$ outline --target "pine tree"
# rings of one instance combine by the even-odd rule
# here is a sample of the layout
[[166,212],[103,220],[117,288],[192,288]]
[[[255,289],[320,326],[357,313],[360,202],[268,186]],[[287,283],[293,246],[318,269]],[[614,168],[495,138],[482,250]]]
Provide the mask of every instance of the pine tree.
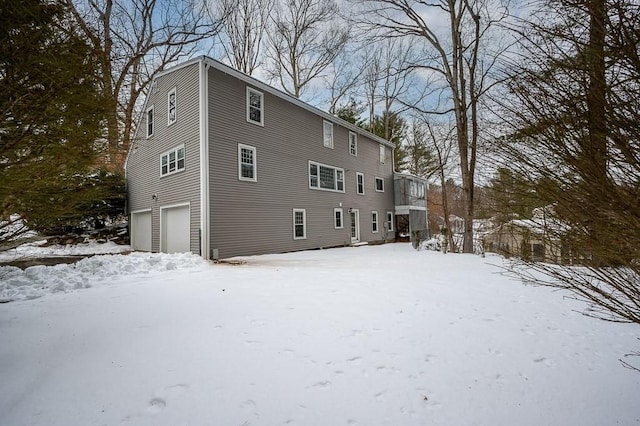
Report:
[[510,169],[502,167],[498,169],[497,173],[490,182],[488,189],[489,202],[491,206],[490,209],[496,217],[499,223],[505,223],[514,218],[530,218],[534,208],[539,207],[544,207],[544,201],[537,195],[536,188],[539,187],[538,182],[532,182],[519,176]]
[[547,231],[562,242],[562,261],[583,264],[579,274],[571,267],[546,267],[543,263],[533,266],[551,278],[539,282],[571,290],[594,305],[588,314],[612,319],[640,323],[640,155],[640,96],[640,62],[637,49],[640,44],[640,5],[634,0],[588,0],[576,2],[565,0],[546,0],[535,15],[540,17],[522,31],[524,39],[521,45],[524,60],[515,65],[509,86],[511,93],[508,122],[515,127],[504,151],[511,167],[518,167],[518,175],[535,184],[536,191],[547,204],[553,203],[556,219],[565,225]]
[[0,218],[5,220],[11,215],[17,213],[23,216],[31,229],[43,231],[55,229],[81,219],[87,207],[107,194],[100,182],[86,183],[97,175],[95,164],[104,128],[104,100],[98,84],[98,75],[91,49],[69,26],[65,8],[60,2],[40,0],[0,0],[0,108],[0,183]]
[[395,145],[394,154],[394,165],[396,171],[406,170],[407,166],[407,151],[405,146],[405,142],[407,130],[407,126],[405,121],[397,112],[392,112],[388,114],[376,115],[369,127],[373,133],[391,142]]

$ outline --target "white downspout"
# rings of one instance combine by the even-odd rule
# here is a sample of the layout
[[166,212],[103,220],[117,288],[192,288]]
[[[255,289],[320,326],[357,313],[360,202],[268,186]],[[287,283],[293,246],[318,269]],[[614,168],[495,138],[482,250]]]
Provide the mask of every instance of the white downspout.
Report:
[[202,256],[205,260],[209,260],[211,256],[210,249],[210,204],[209,181],[209,149],[208,142],[209,138],[208,129],[208,73],[209,65],[205,63],[204,57],[199,62],[199,128],[200,150],[200,218],[201,240],[201,252]]

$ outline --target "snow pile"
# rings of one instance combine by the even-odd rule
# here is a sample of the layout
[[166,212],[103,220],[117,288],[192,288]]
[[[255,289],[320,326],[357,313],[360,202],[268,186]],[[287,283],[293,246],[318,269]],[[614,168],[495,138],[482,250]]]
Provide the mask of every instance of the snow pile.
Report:
[[[174,270],[193,268],[205,264],[201,257],[190,254],[179,254],[173,255],[136,252],[129,255],[102,255],[85,258],[73,264],[60,264],[53,266],[32,266],[24,270],[11,266],[0,267],[0,302],[38,298],[48,293],[67,292],[77,289],[87,288],[98,285],[109,283],[111,279],[124,275],[135,275]],[[64,249],[65,253],[73,252]]]
[[23,244],[17,247],[0,253],[0,262],[4,262],[21,259],[30,258],[36,258],[56,256],[70,256],[100,254],[114,254],[127,252],[131,250],[130,245],[119,245],[110,241],[103,243],[98,243],[92,239],[87,243],[68,245],[60,245],[42,246],[47,243],[45,239],[37,242]]

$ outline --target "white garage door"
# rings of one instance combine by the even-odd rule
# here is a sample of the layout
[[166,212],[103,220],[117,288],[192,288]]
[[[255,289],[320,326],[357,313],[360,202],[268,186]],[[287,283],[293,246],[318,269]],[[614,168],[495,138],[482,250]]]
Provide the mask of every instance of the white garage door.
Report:
[[151,251],[151,238],[152,232],[151,223],[151,211],[145,211],[143,212],[135,212],[131,214],[131,246],[132,250],[145,251]]
[[161,209],[161,224],[162,228],[161,239],[161,251],[167,253],[181,253],[190,251],[190,212],[189,205],[170,207]]

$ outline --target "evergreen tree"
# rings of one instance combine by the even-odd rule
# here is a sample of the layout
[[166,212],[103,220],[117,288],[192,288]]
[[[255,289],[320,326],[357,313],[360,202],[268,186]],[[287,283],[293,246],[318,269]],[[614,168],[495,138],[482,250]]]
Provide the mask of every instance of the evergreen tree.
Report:
[[424,128],[414,121],[410,132],[410,136],[407,141],[406,147],[407,161],[407,169],[411,174],[425,178],[429,178],[433,175],[441,168],[434,150],[434,146],[429,144],[429,139]]
[[[60,1],[32,0],[0,0],[0,110],[3,114],[0,119],[0,217],[4,220],[16,213],[22,215],[31,229],[46,231],[79,219],[90,204],[111,192],[98,182],[86,183],[96,176],[95,163],[104,127],[104,100],[98,84],[98,75],[91,49],[69,26],[65,8]],[[121,188],[118,197],[123,198]]]
[[363,128],[362,121],[360,117],[363,112],[365,108],[354,99],[352,97],[348,103],[340,107],[335,111],[335,115],[339,118]]
[[534,208],[543,206],[544,201],[539,199],[536,192],[537,183],[519,176],[512,170],[504,167],[500,167],[490,183],[488,189],[490,209],[496,217],[499,223],[504,223],[513,218],[530,218]]
[[395,145],[394,154],[394,162],[395,170],[402,171],[407,169],[407,150],[405,146],[405,142],[407,131],[407,125],[404,119],[396,112],[392,112],[388,114],[376,115],[369,127],[373,133],[391,142]]
[[640,95],[640,63],[638,52],[640,41],[640,6],[636,0],[589,0],[583,1],[545,0],[533,20],[522,32],[524,39],[521,45],[524,59],[515,66],[509,86],[512,96],[505,107],[509,112],[507,124],[514,126],[508,145],[504,147],[510,167],[518,167],[518,175],[535,184],[536,192],[549,204],[553,204],[556,218],[565,226],[548,229],[551,236],[562,242],[562,261],[583,264],[579,274],[573,268],[534,266],[551,278],[539,282],[569,289],[594,305],[589,314],[613,319],[640,323],[640,155]]

